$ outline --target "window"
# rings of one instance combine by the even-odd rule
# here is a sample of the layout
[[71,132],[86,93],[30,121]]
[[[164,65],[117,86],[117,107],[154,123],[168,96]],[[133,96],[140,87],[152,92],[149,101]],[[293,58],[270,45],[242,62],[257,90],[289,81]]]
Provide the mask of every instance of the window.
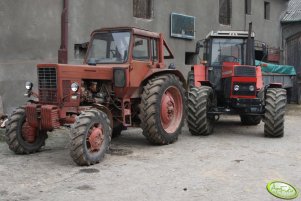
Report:
[[133,13],[134,17],[148,19],[152,18],[153,14],[153,0],[133,0]]
[[171,13],[171,36],[173,37],[189,39],[194,39],[195,37],[195,17],[193,16],[186,15],[175,13]]
[[74,58],[77,59],[83,59],[85,57],[89,43],[90,42],[85,42],[87,43],[75,44],[74,45]]
[[185,65],[193,65],[197,63],[197,54],[194,52],[185,52]]
[[88,61],[92,61],[93,60],[95,64],[102,63],[123,63],[127,61],[128,53],[130,38],[130,33],[128,32],[109,32],[105,33],[96,33],[93,37],[89,51],[88,57]]
[[135,39],[133,51],[133,59],[138,60],[149,60],[149,47],[148,40],[144,38],[136,37],[135,38]]
[[245,14],[251,15],[251,0],[245,0]]
[[264,2],[264,19],[265,19],[269,20],[270,18],[270,2]]
[[232,39],[216,38],[212,40],[212,51],[210,64],[213,66],[219,66],[223,64],[223,62],[240,62],[241,64],[245,64],[246,62],[246,39],[242,39],[236,38]]
[[220,24],[229,25],[231,24],[232,6],[231,0],[219,0],[219,22]]

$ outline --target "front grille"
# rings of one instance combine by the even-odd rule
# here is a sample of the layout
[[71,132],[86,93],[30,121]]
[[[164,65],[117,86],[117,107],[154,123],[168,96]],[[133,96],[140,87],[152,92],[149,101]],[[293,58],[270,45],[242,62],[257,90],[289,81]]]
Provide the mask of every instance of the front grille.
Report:
[[[256,95],[256,83],[244,83],[234,82],[233,85],[233,90],[232,88],[233,94],[234,95],[248,96],[252,96]],[[255,91],[250,91],[249,88],[252,84],[253,85],[255,89],[253,90]],[[234,86],[237,85],[239,86],[239,90],[237,91],[234,90]]]
[[39,98],[40,102],[45,103],[56,103],[57,101],[57,75],[56,68],[50,67],[46,67],[42,68],[38,68],[38,73],[39,93]]
[[234,75],[236,76],[251,77],[256,77],[256,68],[252,66],[236,66],[234,70]]

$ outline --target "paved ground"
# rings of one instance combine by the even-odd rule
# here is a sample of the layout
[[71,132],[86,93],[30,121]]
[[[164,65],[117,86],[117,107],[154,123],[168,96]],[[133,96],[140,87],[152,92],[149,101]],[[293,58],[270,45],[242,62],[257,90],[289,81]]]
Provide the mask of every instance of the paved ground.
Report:
[[268,181],[278,179],[294,184],[297,188],[301,189],[301,107],[295,105],[287,112],[285,128],[285,137],[281,139],[269,139],[263,137],[263,125],[249,127],[240,125],[238,118],[232,116],[222,118],[216,127],[213,135],[206,137],[191,137],[186,127],[177,143],[166,146],[150,146],[142,135],[139,129],[127,131],[119,138],[112,142],[112,153],[108,154],[103,162],[97,165],[89,167],[78,167],[74,164],[69,156],[68,147],[69,137],[66,129],[51,135],[44,150],[34,155],[18,156],[9,151],[5,143],[0,143],[0,200],[70,200],[74,201],[91,200],[171,200],[211,200],[236,201],[241,200],[264,201],[277,200],[268,193],[265,188]]

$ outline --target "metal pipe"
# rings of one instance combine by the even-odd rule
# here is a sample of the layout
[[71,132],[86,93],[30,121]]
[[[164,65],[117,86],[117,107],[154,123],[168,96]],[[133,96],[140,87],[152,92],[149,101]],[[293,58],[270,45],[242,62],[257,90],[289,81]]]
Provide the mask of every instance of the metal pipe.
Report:
[[252,31],[252,22],[250,22],[249,25],[248,36],[246,48],[247,49],[246,54],[246,65],[251,65],[253,64],[252,59],[252,54],[253,56],[252,50],[253,52],[252,41],[251,37]]
[[67,64],[68,62],[68,16],[69,0],[63,0],[63,10],[61,16],[61,43],[60,48],[58,51],[58,63]]

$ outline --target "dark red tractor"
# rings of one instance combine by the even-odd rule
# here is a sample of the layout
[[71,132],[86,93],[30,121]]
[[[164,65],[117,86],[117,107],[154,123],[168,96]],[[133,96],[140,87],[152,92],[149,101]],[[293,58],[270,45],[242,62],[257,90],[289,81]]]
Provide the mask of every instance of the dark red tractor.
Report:
[[71,126],[71,138],[70,154],[76,164],[81,165],[91,165],[101,161],[110,145],[111,137],[120,135],[121,131],[128,127],[142,127],[144,135],[151,144],[164,145],[175,142],[182,128],[185,115],[184,105],[185,101],[185,80],[180,72],[174,69],[173,65],[166,67],[164,59],[172,59],[173,55],[163,38],[162,34],[130,27],[108,28],[93,31],[91,35],[86,57],[83,65],[59,64],[37,64],[38,81],[37,92],[33,92],[33,85],[30,81],[26,83],[27,92],[25,95],[31,99],[26,105],[15,110],[9,119],[6,132],[7,142],[11,150],[18,154],[28,154],[36,152],[44,145],[48,132],[65,125]]
[[282,137],[284,134],[284,122],[285,108],[287,100],[286,95],[286,91],[280,83],[271,84],[264,86],[262,78],[261,67],[253,65],[255,61],[254,40],[254,32],[240,31],[220,31],[212,32],[207,35],[206,39],[198,42],[196,46],[196,52],[199,53],[199,48],[204,47],[204,56],[202,64],[192,66],[191,70],[188,75],[188,83],[189,87],[188,100],[188,115],[187,120],[189,129],[192,135],[208,135],[213,132],[214,122],[216,122],[221,114],[233,114],[240,115],[241,122],[245,125],[258,125],[263,119],[264,123],[264,135],[268,137]]

